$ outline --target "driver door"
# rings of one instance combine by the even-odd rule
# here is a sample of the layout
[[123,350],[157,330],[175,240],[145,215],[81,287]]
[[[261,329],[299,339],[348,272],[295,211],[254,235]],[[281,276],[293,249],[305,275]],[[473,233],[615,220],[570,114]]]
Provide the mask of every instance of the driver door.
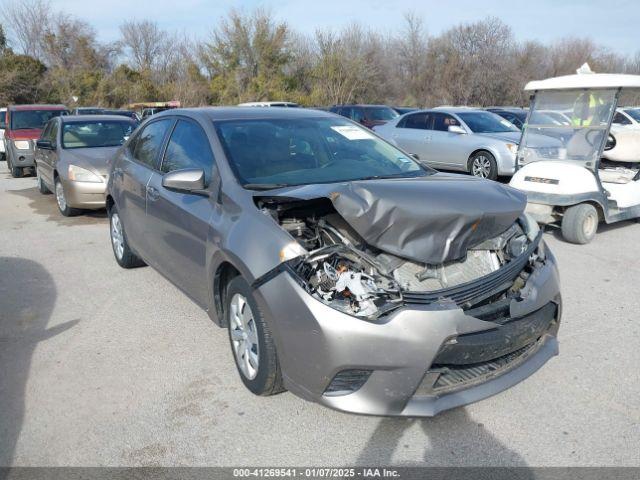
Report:
[[178,170],[195,168],[204,170],[206,186],[211,183],[214,173],[214,159],[207,134],[195,120],[179,117],[170,135],[162,160],[159,171],[153,173],[146,187],[146,236],[148,240],[149,255],[157,260],[156,267],[172,282],[203,308],[207,305],[210,284],[207,280],[206,270],[207,258],[207,242],[210,229],[210,220],[216,211],[217,204],[213,198],[191,193],[187,193],[166,189],[162,183],[164,174]]

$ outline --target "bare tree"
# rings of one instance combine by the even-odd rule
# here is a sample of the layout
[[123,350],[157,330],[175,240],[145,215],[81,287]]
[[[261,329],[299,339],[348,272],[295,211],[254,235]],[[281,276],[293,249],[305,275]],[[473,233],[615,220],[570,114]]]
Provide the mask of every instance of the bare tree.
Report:
[[147,20],[139,21],[132,20],[124,23],[120,26],[121,39],[120,44],[127,56],[132,67],[139,70],[151,70],[156,67],[161,54],[165,49],[167,41],[167,34],[159,28],[158,23]]
[[3,6],[1,15],[9,29],[10,36],[18,52],[31,56],[39,60],[43,60],[43,46],[44,38],[51,24],[53,15],[49,0],[13,0]]

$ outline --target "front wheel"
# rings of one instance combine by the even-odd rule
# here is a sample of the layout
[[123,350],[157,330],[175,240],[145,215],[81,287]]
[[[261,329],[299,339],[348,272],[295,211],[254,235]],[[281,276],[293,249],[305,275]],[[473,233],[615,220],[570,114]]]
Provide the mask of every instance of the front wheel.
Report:
[[272,395],[284,391],[281,374],[274,341],[272,335],[254,298],[251,287],[240,275],[231,280],[228,286],[225,304],[230,342],[236,365],[244,385],[254,394],[264,396]]
[[598,213],[595,207],[590,204],[585,203],[570,207],[565,212],[562,220],[561,229],[563,237],[566,241],[577,244],[586,244],[592,241],[596,234],[599,221]]
[[68,217],[78,215],[80,212],[80,210],[70,207],[67,202],[66,194],[64,190],[64,187],[58,176],[55,180],[55,189],[56,201],[60,212],[63,216]]
[[486,151],[480,151],[471,156],[468,163],[468,171],[474,176],[492,180],[496,180],[498,176],[497,162],[492,154]]

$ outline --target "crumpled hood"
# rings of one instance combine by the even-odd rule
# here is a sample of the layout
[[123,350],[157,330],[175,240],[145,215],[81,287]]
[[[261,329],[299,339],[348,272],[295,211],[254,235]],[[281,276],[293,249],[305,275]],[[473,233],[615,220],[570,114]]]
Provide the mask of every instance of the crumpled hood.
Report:
[[108,162],[113,158],[119,147],[114,147],[87,148],[73,149],[68,149],[64,150],[65,160],[69,163],[76,165],[83,168],[87,168],[100,175],[107,175],[108,171]]
[[262,196],[307,199],[325,197],[331,200],[336,210],[368,244],[386,252],[422,263],[437,264],[464,258],[469,248],[498,235],[510,227],[523,212],[526,205],[526,195],[510,187],[494,182],[461,175],[439,173],[429,176],[416,178],[357,181],[333,184],[319,184],[285,188]]

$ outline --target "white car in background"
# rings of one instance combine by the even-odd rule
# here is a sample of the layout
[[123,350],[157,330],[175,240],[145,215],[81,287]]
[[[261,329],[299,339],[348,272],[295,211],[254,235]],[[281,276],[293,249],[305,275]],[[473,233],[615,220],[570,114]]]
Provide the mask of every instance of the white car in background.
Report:
[[482,110],[464,107],[439,107],[435,109],[414,111],[392,120],[385,124],[374,127],[374,131],[387,140],[398,146],[424,163],[437,169],[465,171],[482,178],[495,179],[499,176],[512,176],[515,169],[515,158],[521,134],[520,130],[508,121],[493,113]]
[[0,108],[0,160],[6,160],[6,150],[5,146],[4,133],[6,125],[6,120],[7,108]]
[[238,104],[238,106],[243,107],[280,107],[295,108],[299,107],[299,104],[291,102],[277,101],[269,101],[267,102],[247,102]]
[[609,137],[602,156],[607,160],[617,162],[623,162],[640,163],[640,108],[636,107],[625,107],[616,109],[612,122]]

